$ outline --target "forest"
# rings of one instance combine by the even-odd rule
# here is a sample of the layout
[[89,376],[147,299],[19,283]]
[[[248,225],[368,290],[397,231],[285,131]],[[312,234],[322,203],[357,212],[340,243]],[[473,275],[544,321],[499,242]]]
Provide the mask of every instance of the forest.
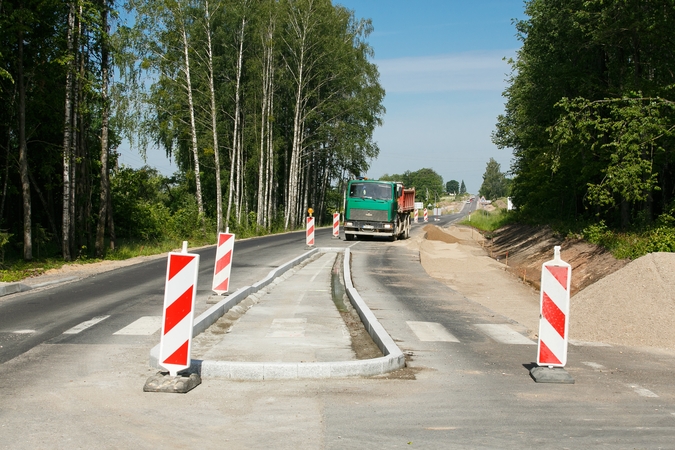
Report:
[[521,219],[542,224],[563,223],[570,228],[589,226],[604,233],[608,230],[641,232],[657,230],[670,236],[670,243],[663,248],[675,251],[675,164],[675,34],[675,0],[623,0],[619,1],[583,0],[531,0],[525,3],[527,19],[514,22],[522,44],[511,64],[512,70],[505,93],[506,105],[504,114],[499,117],[493,140],[498,147],[514,149],[514,162],[511,168],[511,196]]
[[[308,207],[312,207],[321,222],[339,205],[342,186],[350,177],[362,174],[379,151],[371,133],[382,122],[384,93],[368,39],[373,24],[329,0],[83,0],[1,0],[0,5],[0,130],[0,249],[2,256],[15,254],[27,261],[54,254],[66,261],[86,257],[102,257],[123,240],[203,237],[227,229],[257,234],[297,228]],[[140,152],[152,145],[161,147],[177,164],[178,172],[169,178],[151,168],[133,169],[117,164],[117,149],[125,139]]]

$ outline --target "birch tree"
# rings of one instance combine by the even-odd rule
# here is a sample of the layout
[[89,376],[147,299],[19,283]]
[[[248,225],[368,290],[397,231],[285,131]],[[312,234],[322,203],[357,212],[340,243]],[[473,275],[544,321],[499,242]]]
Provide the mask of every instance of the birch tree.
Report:
[[65,96],[64,128],[63,137],[63,186],[62,209],[62,255],[65,262],[71,259],[70,247],[71,215],[71,197],[72,193],[71,176],[72,142],[72,115],[73,111],[72,96],[74,71],[73,66],[75,59],[73,55],[75,44],[75,10],[76,6],[74,1],[71,1],[69,8],[67,30],[67,56],[70,61],[68,64],[66,73]]

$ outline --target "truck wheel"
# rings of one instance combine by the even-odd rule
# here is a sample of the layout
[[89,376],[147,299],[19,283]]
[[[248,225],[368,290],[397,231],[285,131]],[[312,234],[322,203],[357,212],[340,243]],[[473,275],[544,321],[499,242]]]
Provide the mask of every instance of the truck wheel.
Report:
[[355,235],[350,233],[345,233],[345,237],[346,241],[354,241],[355,239]]

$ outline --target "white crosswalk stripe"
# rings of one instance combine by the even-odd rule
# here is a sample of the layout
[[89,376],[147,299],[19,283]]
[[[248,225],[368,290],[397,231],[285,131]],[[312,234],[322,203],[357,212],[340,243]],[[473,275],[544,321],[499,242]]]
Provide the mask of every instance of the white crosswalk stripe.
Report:
[[406,321],[407,324],[420,341],[433,342],[460,342],[456,337],[449,332],[447,330],[441,323],[413,321]]
[[500,343],[516,345],[535,345],[538,344],[514,330],[507,324],[475,324],[476,327],[491,338]]
[[130,324],[114,333],[114,335],[141,336],[149,336],[161,329],[162,321],[162,316],[143,316]]
[[629,384],[628,387],[629,387],[635,392],[639,395],[643,397],[656,398],[660,397],[659,396],[653,392],[647,389],[640,386],[636,385]]
[[81,323],[71,328],[63,333],[69,335],[74,334],[78,334],[83,331],[110,317],[108,314],[104,316],[98,316],[91,319],[87,321]]

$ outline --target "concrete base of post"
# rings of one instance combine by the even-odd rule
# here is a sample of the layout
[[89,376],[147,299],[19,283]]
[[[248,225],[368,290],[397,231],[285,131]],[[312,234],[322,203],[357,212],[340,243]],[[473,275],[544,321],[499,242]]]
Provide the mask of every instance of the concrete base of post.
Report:
[[194,373],[175,376],[171,376],[168,372],[163,372],[159,371],[156,375],[149,377],[144,386],[143,391],[146,392],[182,393],[187,393],[201,383],[201,378],[199,374]]
[[530,376],[538,383],[551,383],[570,384],[574,384],[575,381],[564,368],[560,367],[535,366],[530,369]]

